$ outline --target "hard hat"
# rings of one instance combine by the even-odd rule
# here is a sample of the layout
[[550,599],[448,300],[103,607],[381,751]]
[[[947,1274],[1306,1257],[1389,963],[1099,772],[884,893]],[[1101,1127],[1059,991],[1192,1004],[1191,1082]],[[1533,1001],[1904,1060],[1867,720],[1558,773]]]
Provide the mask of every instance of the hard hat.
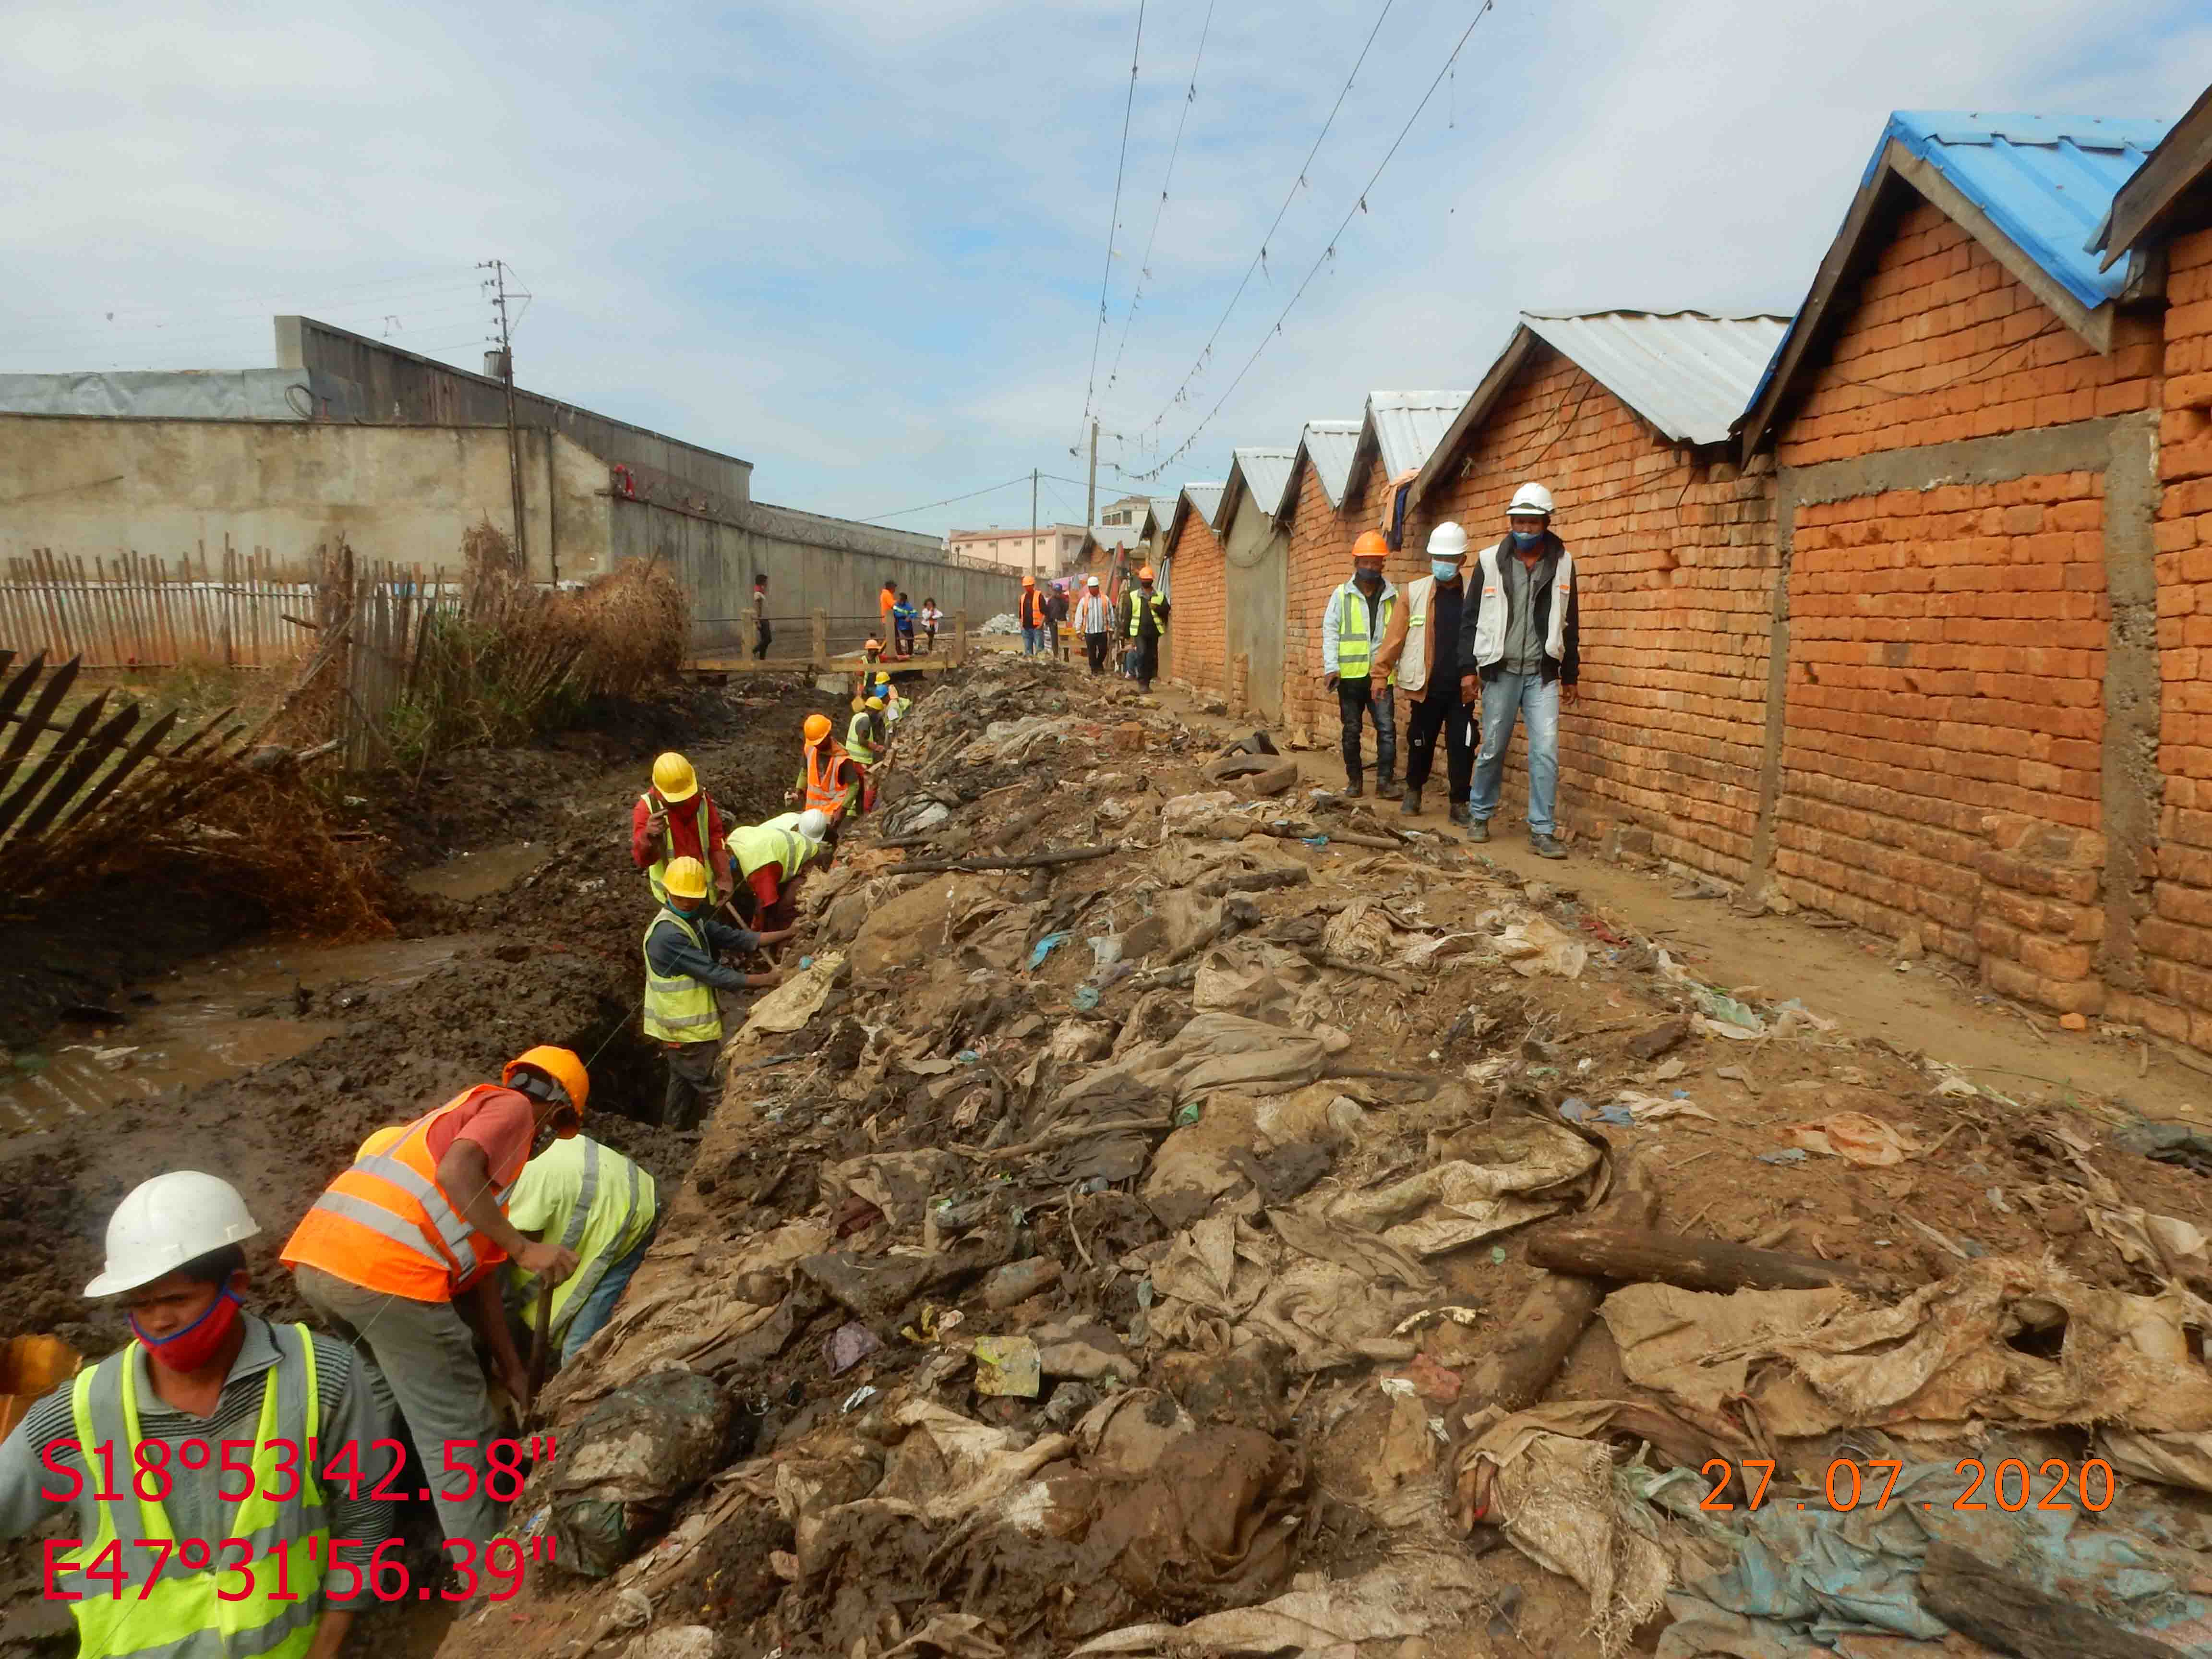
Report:
[[111,1218],[106,1231],[105,1269],[85,1287],[87,1297],[112,1296],[147,1285],[197,1258],[254,1237],[260,1231],[238,1192],[228,1182],[200,1171],[181,1170],[151,1177],[128,1193]]
[[1024,575],[1022,579],[1022,586],[1025,587],[1034,587],[1036,584],[1034,575]]
[[1387,538],[1380,532],[1371,530],[1364,532],[1356,539],[1352,550],[1352,557],[1356,562],[1361,559],[1387,560],[1389,551]]
[[663,752],[653,763],[652,772],[653,786],[665,801],[673,804],[690,799],[699,792],[695,770],[688,759],[678,752]]
[[666,891],[676,896],[694,899],[705,897],[708,890],[708,873],[704,863],[694,857],[682,856],[670,860],[663,874],[663,884]]
[[376,1129],[362,1142],[356,1153],[356,1161],[388,1150],[405,1135],[407,1127],[404,1125],[392,1125]]
[[1148,565],[1142,565],[1137,571],[1137,579],[1140,581],[1151,581],[1155,579],[1153,568]]
[[888,686],[892,684],[891,678],[887,671],[878,674],[876,680],[877,684]]
[[810,744],[817,742],[829,736],[832,729],[832,723],[827,716],[817,713],[808,716],[804,724],[805,739]]
[[1427,542],[1427,552],[1431,557],[1441,558],[1463,559],[1467,551],[1468,539],[1463,527],[1455,522],[1447,520],[1439,524],[1431,531]]
[[1087,578],[1086,584],[1089,587],[1096,588],[1101,586],[1098,577],[1093,575]]
[[880,652],[883,647],[881,641],[872,636],[865,642],[864,651],[872,651]]
[[881,712],[885,706],[884,701],[879,697],[872,697],[866,698],[866,706],[869,710]]
[[1525,514],[1540,514],[1548,518],[1553,512],[1553,498],[1547,488],[1540,483],[1531,482],[1523,483],[1516,489],[1507,508],[1507,515]]
[[812,842],[821,842],[826,836],[830,828],[830,820],[827,814],[817,809],[808,809],[799,815],[795,828],[798,833]]
[[[545,1073],[559,1084],[580,1116],[586,1104],[589,1092],[588,1075],[584,1064],[574,1051],[559,1046],[540,1045],[532,1048],[507,1064],[501,1073],[502,1085],[511,1085],[517,1070],[528,1066]],[[689,862],[696,865],[696,860],[678,860],[672,864],[669,874],[673,875],[676,864]]]

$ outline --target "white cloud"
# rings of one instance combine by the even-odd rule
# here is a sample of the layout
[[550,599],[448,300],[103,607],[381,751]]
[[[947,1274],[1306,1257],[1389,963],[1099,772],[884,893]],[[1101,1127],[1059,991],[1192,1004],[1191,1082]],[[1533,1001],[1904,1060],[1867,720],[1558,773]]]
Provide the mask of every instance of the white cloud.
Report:
[[[1040,466],[1068,474],[1088,368],[1135,9],[1128,3],[778,0],[717,17],[684,9],[569,3],[526,13],[374,1],[275,15],[187,0],[17,7],[0,79],[16,143],[0,266],[17,301],[0,329],[0,368],[221,366],[267,361],[269,313],[306,310],[472,365],[486,325],[473,261],[507,257],[536,294],[517,345],[528,384],[755,460],[763,496],[833,513],[933,499]],[[1522,305],[1790,306],[1802,291],[1890,108],[1953,106],[2174,116],[2212,75],[2212,19],[2175,0],[1813,3],[1813,0],[1502,0],[1289,320],[1162,493],[1183,477],[1221,477],[1232,443],[1290,443],[1306,417],[1352,416],[1370,386],[1474,383]],[[1103,410],[1109,431],[1150,431],[1240,276],[1375,21],[1375,0],[1314,0],[1293,12],[1217,3],[1194,103],[1182,101],[1205,7],[1148,6],[1100,371],[1112,364],[1179,114],[1187,124],[1141,307]],[[1206,369],[1157,429],[1171,447],[1213,403],[1278,315],[1471,15],[1468,0],[1399,0]],[[1016,490],[908,522],[1025,515]]]

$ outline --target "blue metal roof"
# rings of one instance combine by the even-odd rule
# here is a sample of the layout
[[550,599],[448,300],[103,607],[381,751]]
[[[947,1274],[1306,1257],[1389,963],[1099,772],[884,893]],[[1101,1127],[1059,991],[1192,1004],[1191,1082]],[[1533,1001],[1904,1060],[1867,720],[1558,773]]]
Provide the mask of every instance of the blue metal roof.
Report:
[[2087,307],[2117,299],[2130,274],[2124,266],[2103,272],[2088,248],[2117,192],[2172,125],[2161,119],[2042,116],[1964,112],[1897,112],[1892,115],[1864,173],[1861,188],[1873,182],[1889,141],[1894,140],[1939,171],[1983,211],[2007,237]]

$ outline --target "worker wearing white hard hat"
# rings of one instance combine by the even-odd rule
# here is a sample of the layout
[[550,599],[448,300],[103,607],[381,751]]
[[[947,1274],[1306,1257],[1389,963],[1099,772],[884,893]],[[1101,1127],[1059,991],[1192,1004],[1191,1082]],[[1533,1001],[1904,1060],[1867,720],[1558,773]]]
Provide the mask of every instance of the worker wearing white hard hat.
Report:
[[[361,1573],[389,1533],[390,1508],[365,1487],[325,1482],[307,1447],[357,1443],[362,1454],[392,1432],[351,1348],[299,1325],[270,1325],[242,1308],[249,1284],[242,1244],[260,1231],[230,1183],[196,1170],[154,1176],[127,1194],[108,1224],[105,1263],[86,1295],[119,1297],[135,1340],[35,1403],[0,1448],[0,1536],[27,1536],[67,1511],[72,1516],[69,1547],[49,1555],[49,1594],[70,1600],[83,1655],[251,1653],[317,1659],[336,1653],[351,1622]],[[249,1538],[261,1558],[283,1546],[289,1571],[240,1574],[220,1541]],[[183,1540],[212,1540],[211,1559],[193,1571]],[[352,1580],[331,1573],[334,1539]],[[176,1559],[149,1543],[177,1540]],[[112,1460],[86,1452],[112,1442]]]
[[1094,574],[1086,577],[1083,595],[1073,608],[1073,629],[1083,637],[1090,673],[1095,677],[1104,672],[1115,621],[1113,611],[1103,593],[1099,577]]
[[1463,616],[1460,647],[1462,701],[1480,709],[1481,742],[1474,763],[1468,840],[1478,842],[1490,840],[1489,821],[1500,805],[1504,761],[1516,719],[1527,722],[1529,776],[1528,819],[1532,851],[1549,860],[1566,857],[1555,820],[1560,708],[1575,704],[1578,695],[1578,615],[1572,556],[1550,526],[1554,502],[1547,487],[1532,481],[1518,486],[1506,507],[1507,535],[1479,556],[1479,599]]
[[1428,573],[1407,583],[1403,604],[1395,610],[1377,654],[1376,672],[1386,676],[1395,672],[1398,688],[1410,699],[1404,793],[1400,810],[1407,817],[1419,814],[1439,735],[1446,738],[1449,822],[1468,825],[1474,741],[1471,710],[1461,699],[1457,661],[1466,589],[1462,575],[1468,541],[1462,526],[1447,520],[1434,527],[1427,539]]

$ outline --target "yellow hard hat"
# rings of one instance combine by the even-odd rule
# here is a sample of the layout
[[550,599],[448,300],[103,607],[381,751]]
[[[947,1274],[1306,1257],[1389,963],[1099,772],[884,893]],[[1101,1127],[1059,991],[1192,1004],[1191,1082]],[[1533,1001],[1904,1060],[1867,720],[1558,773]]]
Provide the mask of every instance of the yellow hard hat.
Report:
[[704,898],[708,890],[708,871],[704,864],[698,858],[680,856],[669,861],[663,874],[663,886],[671,896],[686,898]]
[[690,799],[699,792],[695,769],[686,757],[679,753],[670,751],[660,754],[653,763],[652,772],[653,786],[665,800],[672,804]]
[[[580,1116],[586,1107],[589,1092],[588,1075],[583,1062],[573,1050],[554,1045],[540,1045],[532,1048],[507,1064],[501,1073],[501,1084],[511,1085],[519,1068],[531,1066],[554,1079],[565,1091]],[[697,860],[677,860],[696,864]]]
[[404,1136],[407,1131],[406,1125],[391,1125],[376,1129],[361,1145],[356,1154],[356,1162],[388,1150]]
[[879,697],[871,697],[866,700],[866,707],[871,710],[880,711],[884,708],[884,701]]
[[831,721],[827,716],[820,714],[808,715],[804,725],[805,739],[810,744],[818,742],[830,735],[832,728]]

